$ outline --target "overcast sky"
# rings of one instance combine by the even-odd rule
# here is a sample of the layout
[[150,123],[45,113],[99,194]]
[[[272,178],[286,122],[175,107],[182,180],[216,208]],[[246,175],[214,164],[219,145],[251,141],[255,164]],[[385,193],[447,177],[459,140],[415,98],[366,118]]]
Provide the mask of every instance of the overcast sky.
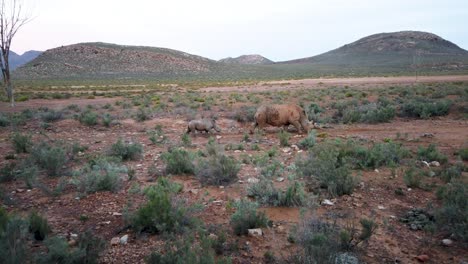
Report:
[[260,54],[275,61],[287,60],[317,55],[375,33],[414,30],[434,33],[468,50],[468,0],[447,0],[441,1],[419,0],[268,0],[136,0],[129,1],[117,0],[23,0],[23,6],[32,14],[33,20],[20,29],[13,41],[11,49],[20,54],[29,50],[45,50],[61,46],[83,42],[104,42],[128,45],[137,45],[170,48],[218,60],[227,57],[235,57],[246,54]]

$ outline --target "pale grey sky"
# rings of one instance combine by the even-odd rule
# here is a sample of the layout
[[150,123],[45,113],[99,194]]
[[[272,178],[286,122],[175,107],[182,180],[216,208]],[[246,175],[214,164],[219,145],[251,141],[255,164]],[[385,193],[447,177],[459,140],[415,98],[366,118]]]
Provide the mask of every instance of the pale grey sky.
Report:
[[453,42],[463,48],[468,50],[468,0],[431,1],[427,0],[322,0],[235,0],[231,1],[217,0],[134,0],[130,1],[118,0],[23,0],[23,6],[28,9],[34,18],[18,32],[12,43],[12,50],[20,54],[29,50],[46,50],[60,46],[84,42],[104,42],[128,45],[137,45],[170,48],[217,60],[226,57],[235,57],[245,54],[260,54],[275,61],[280,61],[312,56],[334,49],[363,37],[376,33],[412,30],[431,32]]

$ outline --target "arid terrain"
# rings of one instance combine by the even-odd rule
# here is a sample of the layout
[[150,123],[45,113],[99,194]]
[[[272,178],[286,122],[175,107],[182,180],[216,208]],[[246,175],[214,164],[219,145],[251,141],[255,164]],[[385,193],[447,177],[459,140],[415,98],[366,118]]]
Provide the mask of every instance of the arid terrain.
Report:
[[[378,227],[367,240],[353,246],[349,251],[363,263],[468,263],[467,241],[433,220],[431,227],[414,230],[402,220],[411,209],[420,208],[429,215],[437,215],[437,209],[444,205],[444,200],[437,196],[438,189],[448,184],[442,176],[451,167],[462,166],[457,179],[466,185],[468,163],[459,153],[468,148],[468,75],[455,76],[358,78],[334,79],[313,79],[261,83],[250,86],[205,87],[198,89],[179,87],[173,91],[136,91],[115,97],[89,95],[64,99],[28,99],[12,108],[5,102],[0,102],[0,114],[8,120],[30,113],[24,120],[10,122],[0,128],[0,168],[26,160],[35,152],[16,153],[12,138],[15,132],[30,136],[33,148],[41,141],[81,147],[59,169],[58,175],[48,176],[47,170],[40,166],[32,184],[18,177],[0,183],[2,198],[0,205],[10,213],[27,217],[32,210],[46,218],[51,229],[49,236],[63,236],[72,248],[76,246],[75,237],[88,230],[105,241],[105,247],[98,258],[100,263],[145,263],[145,258],[154,251],[164,252],[174,237],[183,238],[186,233],[167,234],[136,231],[125,219],[146,203],[144,188],[158,183],[158,178],[165,177],[184,186],[175,198],[198,208],[192,217],[201,220],[199,226],[212,238],[218,239],[223,233],[226,239],[216,258],[229,257],[233,263],[287,263],[288,257],[302,251],[296,231],[303,221],[312,217],[331,223],[335,222],[342,228],[353,224],[361,231],[360,219],[371,219]],[[337,195],[315,183],[314,177],[300,171],[300,161],[316,150],[316,146],[343,146],[348,141],[366,149],[379,144],[396,144],[410,153],[396,159],[395,163],[387,163],[392,154],[385,153],[380,164],[358,166],[350,165],[349,172],[356,180],[350,194]],[[260,179],[271,182],[275,188],[284,192],[293,181],[301,184],[305,197],[299,206],[276,206],[261,203],[258,211],[263,211],[271,222],[268,227],[262,227],[263,235],[235,235],[230,222],[239,199],[257,200],[247,190]],[[239,167],[235,180],[225,184],[202,184],[197,173],[177,174],[166,172],[167,159],[163,156],[178,147],[195,155],[195,164],[207,158],[206,149],[212,140],[222,148],[224,155],[235,158]],[[122,180],[120,188],[110,191],[84,192],[76,182],[86,171],[80,169],[99,156],[110,156],[111,146],[120,139],[126,143],[141,144],[143,150],[138,158],[121,161],[128,173],[119,174]],[[286,132],[287,142],[280,142],[281,129],[273,127],[250,134],[253,114],[259,105],[275,103],[296,103],[302,105],[317,124],[313,132],[314,146],[300,147],[308,135],[298,133],[291,125]],[[402,110],[410,104],[427,99],[429,104],[450,101],[448,113],[414,116]],[[214,116],[221,132],[200,133],[184,136],[189,119]],[[347,113],[385,106],[394,109],[394,115],[387,120],[347,117]],[[426,160],[420,150],[434,144],[441,155],[447,158],[438,165],[424,165],[436,160]],[[31,256],[47,250],[43,242],[28,238],[26,244]],[[408,183],[407,173],[412,166],[425,175],[416,183]],[[97,124],[88,124],[82,118],[85,111],[97,113]],[[111,239],[128,235],[128,243],[111,245]],[[52,111],[63,113],[53,120],[44,117]],[[111,120],[105,125],[103,120],[106,113]],[[314,104],[320,111],[312,111]],[[443,239],[450,239],[450,243],[443,243]],[[466,218],[463,227],[466,236]]]

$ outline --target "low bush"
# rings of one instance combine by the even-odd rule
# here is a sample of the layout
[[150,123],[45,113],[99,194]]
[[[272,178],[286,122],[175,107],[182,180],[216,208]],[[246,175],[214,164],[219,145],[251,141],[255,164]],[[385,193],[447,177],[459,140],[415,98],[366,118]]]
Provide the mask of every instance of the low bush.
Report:
[[110,127],[113,121],[114,121],[114,117],[108,113],[105,113],[102,117],[102,124],[106,127]]
[[435,144],[431,144],[426,148],[419,146],[418,149],[417,154],[419,159],[427,162],[436,161],[440,162],[441,164],[445,164],[448,160],[447,156],[440,152],[438,150]]
[[286,131],[282,130],[278,133],[278,137],[280,142],[280,146],[284,147],[289,146],[289,144],[290,134]]
[[235,206],[236,211],[231,217],[230,222],[234,232],[237,235],[244,235],[248,234],[248,229],[259,228],[267,226],[269,221],[267,217],[264,212],[257,211],[258,205],[254,203],[247,200],[241,200],[237,202],[236,201]]
[[161,155],[161,157],[166,165],[165,172],[168,174],[193,174],[195,170],[194,162],[194,155],[186,150],[179,148],[173,148],[166,152]]
[[146,259],[146,263],[150,264],[171,263],[182,263],[205,264],[228,264],[232,261],[228,258],[217,258],[212,245],[213,242],[208,238],[202,236],[198,244],[192,237],[186,237],[177,239],[177,240],[166,243],[164,252],[152,252]]
[[0,113],[0,127],[5,127],[9,125],[10,125],[10,120],[8,116],[2,113]]
[[87,126],[92,126],[97,125],[98,121],[98,114],[89,109],[87,109],[87,110],[81,113],[78,118],[79,122]]
[[115,192],[121,189],[122,183],[122,176],[127,173],[127,169],[125,166],[121,166],[114,163],[103,160],[101,160],[94,164],[88,164],[79,170],[74,172],[74,178],[72,182],[75,186],[76,185],[79,191],[86,194],[101,191],[108,191]]
[[460,158],[464,161],[468,161],[468,148],[462,148],[464,149],[459,149],[461,150],[457,151],[457,155],[461,157]]
[[150,186],[145,189],[145,194],[148,199],[148,202],[139,208],[134,215],[130,216],[128,220],[132,228],[138,232],[161,233],[183,233],[186,229],[195,225],[195,220],[192,216],[193,210],[184,204],[183,200],[179,200],[174,197],[174,192],[180,190],[180,186],[175,185],[163,178],[159,178],[157,185]]
[[442,180],[447,183],[451,182],[453,180],[460,179],[462,176],[462,172],[463,174],[464,167],[463,163],[457,163],[444,169],[440,172],[440,175],[439,175]]
[[256,107],[252,106],[242,106],[234,112],[234,119],[239,122],[244,123],[249,122],[253,122],[256,111]]
[[407,187],[414,188],[420,188],[422,183],[422,179],[424,178],[424,175],[422,171],[413,167],[407,169],[404,174],[403,176],[403,180]]
[[348,165],[339,158],[340,153],[335,145],[328,143],[317,145],[303,158],[298,158],[295,162],[298,174],[306,177],[309,181],[314,180],[318,181],[320,187],[327,189],[329,194],[333,196],[339,196],[352,193],[357,182],[357,179],[350,174]]
[[16,132],[16,133],[13,134],[12,139],[12,143],[16,153],[29,153],[33,144],[31,135],[27,135]]
[[298,142],[298,146],[300,149],[307,150],[313,147],[316,143],[316,132],[313,130],[308,133],[307,137],[306,137]]
[[151,113],[149,109],[142,107],[140,107],[137,111],[135,117],[135,118],[138,122],[142,122],[151,119]]
[[17,164],[15,163],[8,163],[1,167],[0,170],[0,183],[4,182],[8,182],[14,180],[16,177]]
[[129,160],[137,160],[141,158],[143,151],[143,146],[139,143],[138,142],[132,143],[125,143],[122,139],[118,139],[118,141],[111,146],[109,153],[109,155],[114,156],[120,158],[124,161]]
[[57,263],[82,263],[97,264],[99,260],[99,254],[105,247],[105,242],[100,238],[94,236],[89,230],[78,237],[77,246],[76,248],[71,248],[65,238],[55,236],[48,239],[44,242],[47,248],[47,252],[36,255],[36,263],[40,264]]
[[447,184],[437,191],[437,196],[442,202],[442,206],[436,210],[435,216],[437,225],[440,230],[452,235],[468,243],[468,207],[466,202],[466,198],[468,194],[468,185],[461,181],[453,181]]
[[207,157],[198,160],[197,165],[195,169],[195,174],[199,180],[203,185],[226,185],[231,183],[237,180],[237,175],[240,169],[239,164],[235,158],[224,155],[221,150],[221,147],[217,145],[214,141],[210,141],[210,142],[207,146],[206,152],[208,153]]
[[401,105],[400,112],[400,116],[405,117],[413,117],[426,119],[433,116],[443,116],[448,114],[450,109],[452,105],[452,100],[435,100],[424,98],[416,98],[405,102]]
[[49,123],[50,122],[54,122],[62,119],[63,117],[63,112],[61,111],[49,110],[41,114],[41,117],[42,121]]
[[4,223],[0,223],[3,227],[0,226],[0,258],[2,263],[16,263],[14,264],[28,263],[29,255],[30,257],[29,250],[26,248],[27,244],[28,228],[28,224],[25,220],[18,216],[15,215],[11,216],[6,216],[0,217],[0,220]]
[[43,141],[38,144],[34,145],[32,149],[31,154],[38,166],[46,170],[47,174],[50,176],[58,176],[62,171],[64,166],[69,158],[68,154],[63,146],[59,144],[52,145],[44,141]]
[[29,232],[33,234],[35,239],[41,241],[45,239],[51,231],[46,218],[44,218],[38,214],[36,213],[38,212],[33,211],[29,216]]

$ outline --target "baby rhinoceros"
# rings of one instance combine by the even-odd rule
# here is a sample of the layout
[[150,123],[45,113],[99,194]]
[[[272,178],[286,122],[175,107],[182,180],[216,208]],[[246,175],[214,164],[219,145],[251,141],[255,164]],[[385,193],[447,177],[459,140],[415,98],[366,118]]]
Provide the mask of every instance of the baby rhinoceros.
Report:
[[217,125],[216,124],[216,120],[212,118],[202,118],[204,119],[199,119],[191,120],[188,124],[188,128],[186,133],[200,131],[210,132],[211,128],[218,132],[220,132],[221,131]]
[[297,129],[298,133],[302,132],[301,131],[301,127],[307,134],[309,131],[309,123],[308,118],[305,111],[299,106],[294,104],[286,104],[282,105],[263,105],[258,108],[254,117],[255,122],[254,127],[251,133],[259,126],[262,130],[267,124],[273,126],[280,127],[292,125]]

